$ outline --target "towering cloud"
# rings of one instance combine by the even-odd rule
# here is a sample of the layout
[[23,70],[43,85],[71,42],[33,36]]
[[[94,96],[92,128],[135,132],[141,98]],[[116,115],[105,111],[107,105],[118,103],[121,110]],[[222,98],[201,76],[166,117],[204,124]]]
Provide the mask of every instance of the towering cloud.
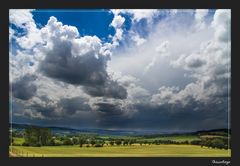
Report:
[[56,17],[51,17],[48,22],[48,23],[41,31],[47,41],[47,45],[42,49],[43,54],[45,54],[44,60],[40,63],[39,68],[40,71],[47,76],[54,78],[67,83],[76,85],[80,85],[84,86],[86,92],[93,96],[101,96],[119,98],[126,98],[127,93],[125,89],[119,85],[109,77],[106,70],[107,66],[107,63],[110,59],[111,52],[108,50],[107,45],[102,44],[100,39],[95,36],[89,36],[79,37],[78,30],[74,27],[70,26],[62,25],[62,23],[57,21]]

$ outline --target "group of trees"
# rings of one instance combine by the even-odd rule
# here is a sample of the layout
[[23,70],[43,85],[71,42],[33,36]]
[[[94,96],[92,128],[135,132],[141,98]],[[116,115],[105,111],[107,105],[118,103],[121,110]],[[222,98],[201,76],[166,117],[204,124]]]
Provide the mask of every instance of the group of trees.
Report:
[[[80,148],[81,147],[84,145],[86,145],[86,147],[101,147],[105,145],[110,146],[118,145],[116,146],[123,145],[131,145],[135,142],[136,142],[135,140],[131,140],[115,139],[117,140],[112,139],[107,141],[105,140],[106,141],[99,139],[94,138],[82,137],[80,136],[78,140],[75,144],[79,144]],[[74,139],[73,137],[72,141]]]
[[201,145],[202,147],[204,146],[210,148],[226,149],[230,148],[228,144],[228,139],[223,137],[219,137],[215,138],[208,138],[202,139]]
[[203,138],[200,140],[195,140],[191,141],[191,144],[194,145],[201,145],[201,147],[215,148],[222,149],[226,149],[230,148],[228,144],[228,138],[223,137],[219,137],[213,138],[215,137],[210,138],[212,137],[206,137],[208,138]]
[[50,129],[46,128],[32,127],[25,129],[24,133],[24,137],[25,141],[23,144],[23,146],[42,146],[49,145],[49,143],[51,139],[52,136],[51,133]]
[[154,140],[153,143],[154,144],[158,145],[163,144],[183,144],[200,145],[202,147],[214,148],[223,149],[228,149],[229,147],[228,142],[228,138],[224,137],[215,137],[217,138],[211,137],[213,138],[209,137],[204,138],[199,140],[194,140],[190,141],[190,142],[186,140],[187,141],[177,142],[179,141],[165,140]]
[[168,140],[154,140],[153,143],[154,144],[158,145],[163,144],[189,144],[189,141],[185,140],[187,141],[181,141],[183,142],[178,141]]
[[59,137],[52,137],[49,144],[47,145],[51,146],[68,145],[80,145],[78,146],[83,147],[83,145],[86,145],[88,147],[92,146],[93,147],[101,147],[106,143],[102,140],[98,140],[94,138],[90,137],[82,136],[61,136]]

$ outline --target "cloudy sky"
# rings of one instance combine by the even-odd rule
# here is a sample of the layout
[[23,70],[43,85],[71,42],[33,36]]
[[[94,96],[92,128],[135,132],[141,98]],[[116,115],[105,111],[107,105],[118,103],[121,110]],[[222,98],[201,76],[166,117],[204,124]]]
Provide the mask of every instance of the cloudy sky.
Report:
[[100,10],[24,10],[9,10],[9,53],[10,97],[10,120],[15,123],[26,123],[42,125],[61,126],[81,128],[123,129],[140,130],[181,131],[190,131],[206,129],[227,128],[229,123],[230,103],[231,53],[231,10],[174,10],[132,10],[128,9]]

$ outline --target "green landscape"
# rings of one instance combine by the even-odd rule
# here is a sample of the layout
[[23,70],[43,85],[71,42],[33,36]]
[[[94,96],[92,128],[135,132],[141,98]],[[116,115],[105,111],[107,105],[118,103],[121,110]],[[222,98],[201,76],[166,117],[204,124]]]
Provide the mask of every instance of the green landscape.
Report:
[[56,132],[49,128],[43,127],[29,126],[19,130],[12,130],[10,133],[11,143],[10,141],[9,151],[10,157],[231,157],[231,152],[228,146],[230,135],[227,131],[223,129],[219,130],[201,131],[189,133],[175,134],[163,134],[141,135],[105,135],[88,132],[90,133],[72,132],[71,130],[67,132],[65,130]]

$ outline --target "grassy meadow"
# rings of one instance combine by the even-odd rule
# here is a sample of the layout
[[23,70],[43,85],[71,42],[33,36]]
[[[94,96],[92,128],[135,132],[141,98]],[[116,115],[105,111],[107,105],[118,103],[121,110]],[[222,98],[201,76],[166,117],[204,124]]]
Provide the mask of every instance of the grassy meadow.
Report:
[[230,150],[217,149],[213,149],[199,146],[195,145],[141,145],[135,144],[130,146],[105,146],[100,148],[90,147],[80,147],[76,145],[70,146],[58,146],[52,147],[48,146],[36,147],[13,146],[9,148],[12,149],[13,153],[20,157],[22,156],[25,157],[231,157]]

